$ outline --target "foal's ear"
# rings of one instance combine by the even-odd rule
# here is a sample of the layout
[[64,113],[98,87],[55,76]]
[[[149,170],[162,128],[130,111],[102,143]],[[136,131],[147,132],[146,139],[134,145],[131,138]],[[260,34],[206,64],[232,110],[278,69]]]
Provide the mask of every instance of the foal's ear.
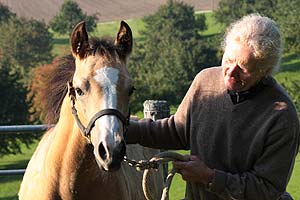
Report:
[[132,49],[132,44],[133,40],[132,36],[132,32],[129,26],[126,22],[122,21],[121,20],[120,27],[120,28],[118,32],[117,36],[115,40],[115,44],[117,47],[119,54],[126,57],[127,55],[131,53]]
[[77,24],[73,30],[72,34],[71,35],[71,43],[72,53],[74,57],[79,57],[80,59],[84,58],[85,54],[89,47],[88,40],[88,35],[85,26],[85,22],[81,22]]

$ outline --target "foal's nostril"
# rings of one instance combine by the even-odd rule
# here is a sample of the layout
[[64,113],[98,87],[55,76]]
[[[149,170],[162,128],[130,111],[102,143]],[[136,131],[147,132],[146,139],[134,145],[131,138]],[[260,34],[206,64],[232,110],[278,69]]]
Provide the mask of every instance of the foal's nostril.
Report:
[[98,149],[100,157],[103,159],[101,160],[106,160],[107,156],[107,155],[106,151],[102,142],[101,142]]

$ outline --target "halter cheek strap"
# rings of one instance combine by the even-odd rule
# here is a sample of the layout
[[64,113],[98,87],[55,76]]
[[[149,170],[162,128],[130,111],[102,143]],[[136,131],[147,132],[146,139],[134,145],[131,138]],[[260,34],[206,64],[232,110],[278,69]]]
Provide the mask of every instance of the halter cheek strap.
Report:
[[87,127],[84,127],[84,126],[80,120],[77,113],[77,109],[75,107],[76,95],[75,90],[72,84],[72,82],[69,82],[68,85],[69,91],[69,95],[71,99],[72,103],[72,113],[76,121],[76,122],[84,137],[91,143],[90,133],[95,124],[95,121],[101,117],[105,115],[113,115],[117,117],[122,123],[123,124],[124,136],[124,138],[126,133],[129,125],[130,113],[130,109],[127,117],[125,117],[119,110],[115,109],[105,109],[101,110],[94,115],[89,122]]

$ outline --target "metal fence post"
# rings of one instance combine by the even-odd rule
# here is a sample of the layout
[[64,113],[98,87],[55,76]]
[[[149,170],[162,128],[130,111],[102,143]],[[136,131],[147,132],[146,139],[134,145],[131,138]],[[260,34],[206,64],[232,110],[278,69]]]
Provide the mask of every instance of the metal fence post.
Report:
[[[156,120],[165,118],[170,116],[170,109],[168,104],[167,101],[163,100],[147,100],[143,103],[144,111],[144,118],[149,118],[155,121]],[[168,165],[167,163],[163,165],[163,174],[165,178],[167,177],[168,173]],[[164,151],[162,148],[160,151]]]

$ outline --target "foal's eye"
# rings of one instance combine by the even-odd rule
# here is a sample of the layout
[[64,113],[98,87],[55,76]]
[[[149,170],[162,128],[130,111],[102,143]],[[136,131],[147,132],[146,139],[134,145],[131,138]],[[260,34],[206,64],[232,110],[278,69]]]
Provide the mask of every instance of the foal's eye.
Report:
[[134,86],[129,90],[129,96],[131,96],[136,89]]
[[75,89],[77,94],[80,96],[84,95],[84,92],[79,88],[77,88]]

